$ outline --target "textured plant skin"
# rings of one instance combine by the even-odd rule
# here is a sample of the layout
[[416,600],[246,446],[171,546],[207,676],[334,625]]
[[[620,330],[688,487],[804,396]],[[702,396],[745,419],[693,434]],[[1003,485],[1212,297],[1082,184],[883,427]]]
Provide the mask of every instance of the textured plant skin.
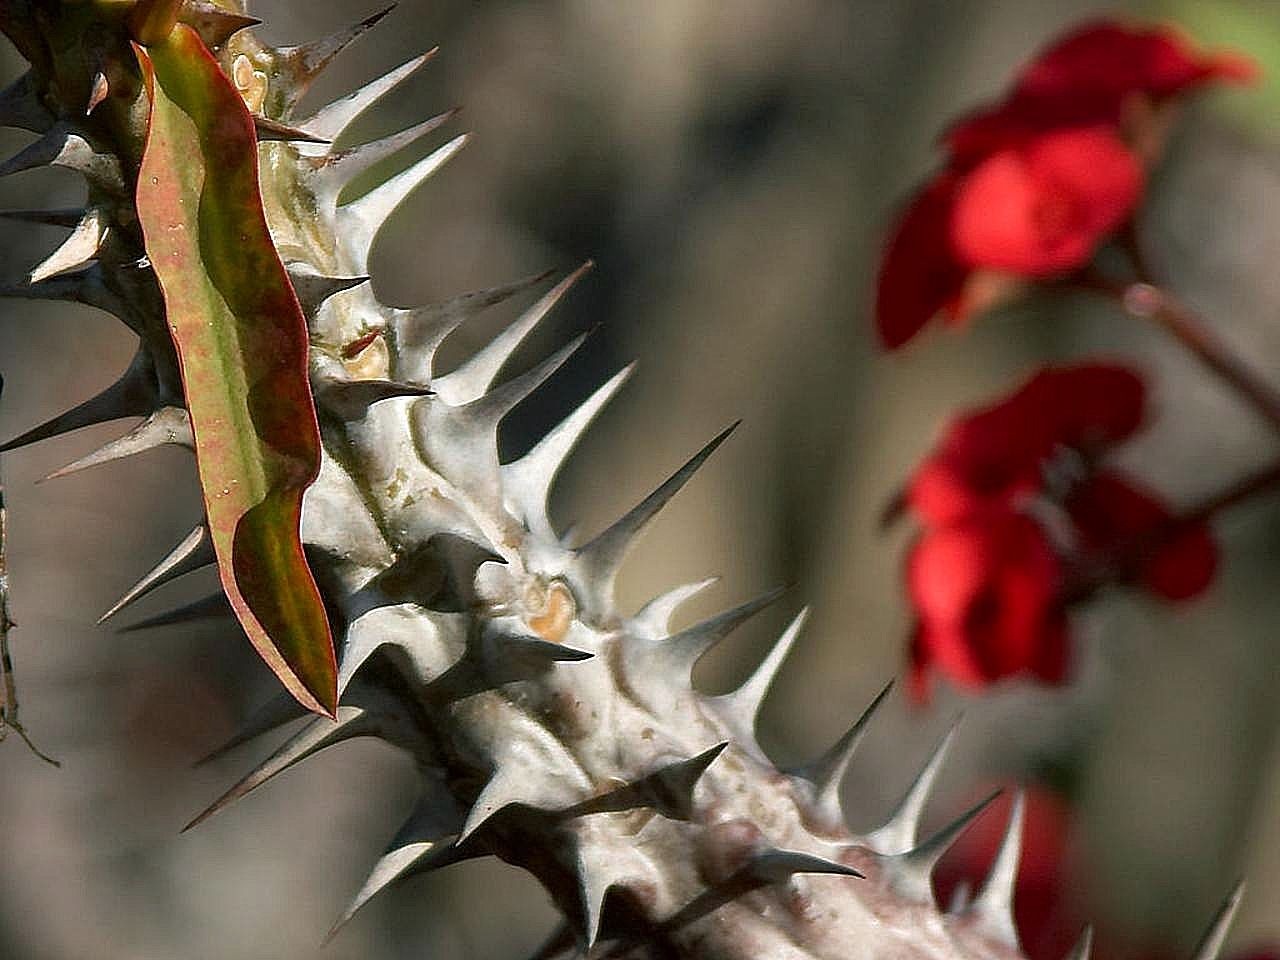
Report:
[[[568,277],[466,363],[442,377],[432,369],[436,347],[469,316],[533,287],[531,280],[412,310],[381,305],[365,280],[373,237],[401,200],[460,150],[461,136],[353,202],[339,204],[339,193],[352,176],[437,127],[443,118],[352,151],[306,140],[335,140],[355,117],[429,59],[427,54],[306,118],[292,109],[316,72],[364,26],[313,46],[265,48],[246,30],[215,39],[231,23],[206,4],[202,32],[252,110],[265,113],[260,179],[270,228],[309,319],[311,381],[325,449],[318,481],[306,493],[301,532],[339,639],[338,720],[313,719],[197,821],[325,746],[358,736],[378,736],[409,752],[421,770],[422,797],[350,910],[399,878],[474,857],[493,856],[531,871],[563,913],[566,925],[539,955],[716,960],[899,958],[1010,960],[1020,956],[1008,906],[1018,859],[1019,804],[990,878],[974,899],[940,911],[929,884],[932,866],[982,805],[932,838],[917,837],[918,823],[950,738],[938,748],[888,824],[864,836],[849,831],[840,808],[839,785],[876,704],[831,749],[802,770],[779,771],[754,739],[756,710],[804,622],[800,614],[753,676],[728,696],[706,696],[691,683],[694,664],[711,646],[778,596],[769,595],[678,633],[669,628],[673,611],[707,584],[679,587],[628,617],[614,603],[614,580],[631,542],[728,434],[715,439],[651,495],[591,542],[575,546],[560,538],[546,514],[549,489],[580,434],[627,379],[620,371],[519,461],[500,464],[495,436],[501,419],[572,354],[576,342],[524,375],[501,380],[504,362],[574,281]],[[16,0],[0,7],[0,24],[33,64],[29,77],[4,96],[4,120],[44,135],[25,160],[3,164],[1,174],[52,161],[84,172],[100,241],[80,263],[67,253],[33,282],[16,282],[8,293],[75,299],[115,312],[141,339],[138,360],[108,394],[14,441],[16,445],[126,415],[146,418],[126,439],[76,464],[89,465],[168,442],[190,443],[180,378],[154,273],[146,266],[132,200],[146,111],[137,78],[111,61],[110,95],[85,117],[98,86],[87,54],[75,46],[87,16],[127,54],[122,4]],[[126,600],[213,560],[199,527]],[[304,716],[297,702],[282,694],[229,747]],[[1236,893],[1215,920],[1196,960],[1215,957],[1239,898]],[[1087,933],[1072,958],[1088,955]]]

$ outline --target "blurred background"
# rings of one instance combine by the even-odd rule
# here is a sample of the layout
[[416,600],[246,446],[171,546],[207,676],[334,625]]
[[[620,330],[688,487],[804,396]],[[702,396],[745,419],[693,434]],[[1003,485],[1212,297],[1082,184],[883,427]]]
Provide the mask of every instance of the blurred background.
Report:
[[[1166,276],[1225,336],[1280,383],[1280,18],[1271,0],[1098,3],[1059,0],[404,0],[392,19],[347,52],[311,95],[314,106],[438,43],[441,56],[360,123],[356,138],[377,137],[456,104],[476,141],[406,205],[377,248],[373,273],[383,301],[412,305],[594,257],[597,267],[520,356],[528,364],[581,330],[604,323],[579,356],[513,418],[504,441],[512,457],[623,362],[639,359],[639,373],[589,436],[556,495],[560,522],[598,530],[734,418],[746,424],[653,528],[625,573],[625,603],[633,608],[666,586],[719,573],[723,582],[683,612],[692,620],[785,581],[799,583],[792,605],[743,630],[706,662],[705,688],[723,690],[747,673],[797,604],[811,601],[815,616],[769,701],[762,735],[777,760],[798,761],[821,751],[902,667],[908,623],[898,577],[909,525],[881,533],[876,515],[953,411],[1003,392],[1040,360],[1100,353],[1130,357],[1151,374],[1159,415],[1122,459],[1176,502],[1208,494],[1274,454],[1275,437],[1155,332],[1086,297],[1028,298],[985,317],[963,336],[937,330],[891,358],[876,350],[870,313],[878,249],[901,200],[936,164],[935,136],[956,113],[998,94],[1013,68],[1056,32],[1092,13],[1175,20],[1204,44],[1233,46],[1261,61],[1269,79],[1251,90],[1209,93],[1184,114],[1141,224]],[[309,761],[186,836],[180,826],[271,748],[259,744],[204,769],[190,767],[271,692],[270,679],[243,642],[218,625],[120,634],[93,621],[200,517],[190,459],[165,451],[42,486],[36,480],[121,431],[117,423],[4,457],[12,530],[13,644],[25,725],[63,769],[42,765],[14,738],[0,746],[0,958],[50,958],[513,958],[521,957],[550,930],[553,914],[535,883],[501,864],[468,864],[401,886],[370,906],[325,950],[318,944],[410,807],[414,784],[409,762],[378,743],[347,744]],[[1013,682],[976,701],[944,691],[927,710],[894,699],[870,735],[846,788],[860,828],[883,818],[958,709],[967,716],[932,812],[939,821],[985,784],[1048,783],[1076,809],[1069,882],[1118,955],[1183,958],[1235,877],[1248,876],[1250,892],[1230,943],[1239,948],[1280,940],[1280,592],[1280,497],[1241,507],[1217,523],[1227,560],[1208,597],[1179,610],[1115,591],[1076,613],[1076,682],[1056,691]],[[126,328],[94,310],[13,301],[2,305],[0,435],[10,437],[108,385],[133,353]],[[280,44],[318,36],[373,11],[374,0],[260,1],[265,37]],[[76,204],[75,177],[40,171],[0,185],[3,207]],[[12,225],[0,232],[0,277],[18,277],[58,241],[59,231]],[[138,608],[145,615],[209,592],[200,574]],[[496,315],[455,337],[459,357],[503,321]],[[8,45],[0,53],[6,79],[21,69]],[[5,156],[28,139],[3,130]]]

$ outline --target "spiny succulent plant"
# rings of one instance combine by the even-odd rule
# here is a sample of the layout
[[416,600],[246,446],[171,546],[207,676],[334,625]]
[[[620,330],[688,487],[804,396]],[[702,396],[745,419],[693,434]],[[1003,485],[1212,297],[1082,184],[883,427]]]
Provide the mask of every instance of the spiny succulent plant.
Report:
[[[580,277],[581,269],[556,285],[484,348],[443,376],[436,371],[436,350],[465,321],[544,282],[542,276],[423,307],[399,308],[379,303],[367,278],[373,239],[400,203],[466,145],[462,135],[353,201],[342,202],[351,179],[442,126],[448,113],[381,140],[348,149],[332,147],[352,122],[432,58],[428,52],[307,116],[295,114],[315,75],[386,11],[330,38],[276,49],[257,40],[244,8],[228,2],[126,3],[113,0],[1,0],[0,26],[30,63],[30,70],[0,94],[0,122],[36,133],[34,143],[0,166],[0,176],[51,164],[77,171],[88,185],[84,209],[14,211],[10,219],[69,227],[69,240],[5,294],[82,302],[119,316],[139,338],[135,360],[108,390],[3,446],[9,450],[97,423],[141,416],[129,433],[57,472],[65,474],[173,443],[212,458],[191,403],[192,377],[169,282],[140,197],[149,189],[147,143],[157,124],[156,60],[212,53],[257,122],[261,202],[244,183],[231,201],[262,212],[308,323],[309,379],[322,444],[318,475],[306,489],[300,533],[338,648],[336,719],[314,718],[197,819],[196,823],[322,748],[356,737],[380,737],[412,755],[421,774],[421,799],[340,922],[395,881],[471,858],[495,856],[536,876],[565,918],[539,957],[804,958],[895,957],[991,960],[1021,956],[1010,904],[1019,855],[1020,804],[1015,803],[1000,855],[978,895],[939,909],[930,884],[931,869],[986,802],[932,836],[918,836],[922,815],[951,738],[943,739],[887,823],[866,835],[850,832],[841,809],[840,785],[883,693],[832,747],[802,769],[778,770],[755,740],[756,714],[806,618],[797,616],[753,675],[729,695],[707,696],[691,680],[698,659],[736,628],[780,597],[775,591],[684,630],[672,631],[673,613],[708,584],[678,586],[629,616],[614,603],[615,578],[635,538],[730,434],[723,432],[600,535],[581,545],[566,540],[548,517],[548,492],[579,438],[629,376],[619,371],[519,460],[499,461],[499,423],[575,352],[579,339],[519,377],[502,378],[507,359]],[[107,614],[115,614],[152,590],[220,559],[216,524],[200,524]],[[307,716],[296,689],[265,706],[227,749]],[[1215,957],[1238,901],[1237,891],[1214,920],[1195,960]],[[227,610],[221,593],[167,619]],[[244,266],[216,291],[269,282]],[[221,170],[210,165],[190,196],[202,203]],[[214,279],[237,260],[203,265]],[[1088,957],[1087,931],[1072,957]]]

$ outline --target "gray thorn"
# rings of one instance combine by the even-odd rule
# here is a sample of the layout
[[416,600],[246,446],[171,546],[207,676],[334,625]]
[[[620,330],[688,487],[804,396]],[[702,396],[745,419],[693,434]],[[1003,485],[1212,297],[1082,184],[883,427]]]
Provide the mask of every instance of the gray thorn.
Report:
[[886,824],[866,836],[866,843],[871,849],[883,855],[895,855],[911,849],[917,843],[920,822],[936,781],[955,738],[961,720],[957,717],[905,794]]
[[195,443],[188,413],[183,407],[166,406],[155,412],[124,436],[109,442],[93,452],[47,475],[43,480],[48,481],[63,478],[93,467],[116,461],[168,445],[175,445],[194,450]]
[[616,575],[626,555],[640,533],[665,505],[673,499],[714,452],[736,429],[741,421],[737,421],[707,444],[668,479],[630,511],[577,552],[597,582],[605,584],[607,589]]
[[1019,945],[1014,912],[1014,895],[1021,859],[1023,828],[1025,816],[1025,792],[1019,789],[1014,795],[1005,831],[994,862],[984,884],[967,912],[975,919],[977,928],[984,935],[1015,950],[1019,950]]
[[188,573],[216,563],[216,557],[207,525],[202,523],[194,528],[165,558],[135,584],[107,611],[97,620],[100,625],[109,619],[161,586],[169,583]]
[[588,260],[541,298],[515,321],[507,326],[496,338],[449,374],[439,378],[433,384],[442,398],[451,405],[461,405],[478,399],[488,391],[502,369],[518,347],[565,295],[594,265]]
[[871,721],[894,687],[891,680],[879,693],[856,721],[822,757],[806,767],[792,771],[793,775],[801,776],[814,784],[816,805],[821,812],[830,822],[839,822],[843,817],[843,811],[840,801],[840,790],[852,760],[865,735]]
[[1245,887],[1244,881],[1240,881],[1228,896],[1213,918],[1206,932],[1198,944],[1193,954],[1192,960],[1217,960],[1243,898]]
[[418,71],[438,53],[438,47],[410,60],[380,77],[366,84],[351,94],[324,107],[300,125],[327,139],[334,140],[345,130],[348,125],[391,90]]
[[919,903],[933,903],[931,876],[934,868],[939,860],[978,817],[988,809],[1001,792],[997,790],[919,845],[904,853],[881,857],[880,861],[891,886],[902,895]]

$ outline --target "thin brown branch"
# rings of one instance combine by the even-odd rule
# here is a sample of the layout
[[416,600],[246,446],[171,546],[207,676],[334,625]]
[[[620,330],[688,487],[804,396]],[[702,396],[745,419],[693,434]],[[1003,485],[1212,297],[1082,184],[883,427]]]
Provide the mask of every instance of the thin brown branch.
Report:
[[[19,707],[16,683],[9,644],[9,633],[15,625],[11,619],[9,607],[9,588],[7,562],[7,513],[5,505],[3,478],[0,476],[0,742],[5,738],[9,730],[16,732],[34,755],[57,768],[61,764],[36,747],[19,718]],[[3,389],[3,381],[0,379],[0,393]]]
[[1219,339],[1200,316],[1168,291],[1144,282],[1127,286],[1118,296],[1128,313],[1134,316],[1150,320],[1165,330],[1200,360],[1202,364],[1232,388],[1260,415],[1280,432],[1280,393],[1251,366]]

